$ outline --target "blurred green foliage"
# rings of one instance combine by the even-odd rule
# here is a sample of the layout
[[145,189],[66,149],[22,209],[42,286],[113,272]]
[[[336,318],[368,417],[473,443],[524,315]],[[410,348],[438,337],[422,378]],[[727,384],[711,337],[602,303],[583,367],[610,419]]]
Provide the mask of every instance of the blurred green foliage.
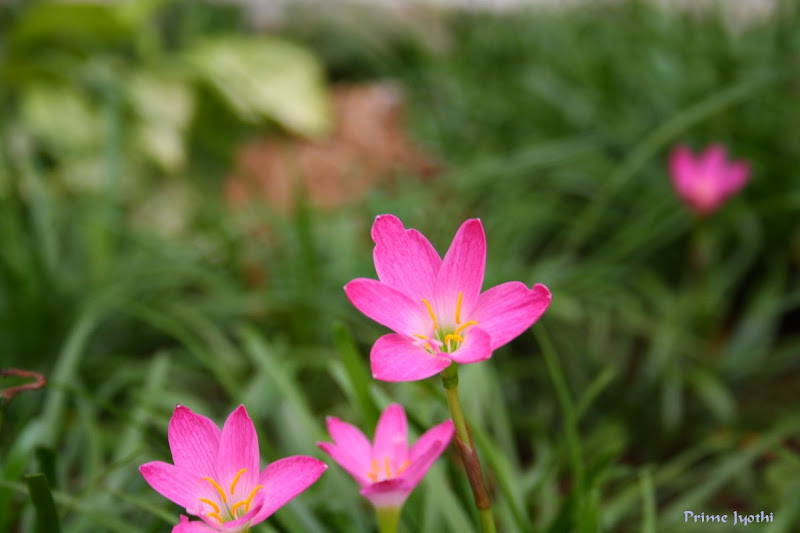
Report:
[[[0,435],[0,530],[33,531],[35,520],[23,474],[45,471],[65,532],[167,531],[180,511],[151,490],[137,473],[139,463],[169,457],[165,427],[176,402],[221,421],[237,403],[245,403],[259,430],[265,461],[292,454],[316,454],[326,415],[335,415],[372,431],[377,411],[391,401],[402,402],[417,433],[447,417],[437,380],[402,385],[366,381],[369,346],[384,330],[352,310],[340,287],[355,276],[374,276],[368,230],[375,213],[392,212],[430,237],[441,253],[463,218],[481,216],[489,243],[486,287],[510,279],[547,284],[555,298],[541,323],[485,363],[461,368],[462,397],[490,478],[502,531],[705,531],[708,524],[683,524],[683,512],[774,512],[775,522],[755,531],[792,532],[800,515],[800,306],[799,143],[800,14],[786,1],[771,18],[732,28],[723,18],[662,11],[643,3],[497,16],[424,12],[409,27],[362,12],[349,17],[300,12],[281,37],[249,36],[236,9],[186,1],[100,4],[34,2],[0,5],[0,237],[0,364],[42,371],[51,379],[45,392],[26,391],[7,406]],[[301,204],[291,215],[257,211],[270,236],[254,238],[220,205],[220,182],[239,140],[275,126],[310,136],[324,130],[328,119],[320,61],[333,81],[392,77],[406,88],[415,138],[448,166],[444,174],[428,182],[402,176],[347,209],[322,212]],[[753,166],[753,179],[741,194],[708,219],[694,219],[672,193],[665,165],[669,148],[682,141],[697,148],[719,141]],[[313,488],[267,521],[260,531],[374,531],[372,515],[349,476],[334,465]],[[409,500],[402,518],[408,531],[475,531],[469,489],[453,455],[440,460]],[[267,279],[262,287],[248,287],[242,274],[244,261],[255,261]]]

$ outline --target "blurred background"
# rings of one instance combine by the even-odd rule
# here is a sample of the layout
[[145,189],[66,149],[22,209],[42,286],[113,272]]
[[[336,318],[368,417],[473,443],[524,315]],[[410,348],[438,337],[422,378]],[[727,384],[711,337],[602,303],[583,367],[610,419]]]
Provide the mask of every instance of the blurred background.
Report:
[[[72,2],[6,0],[0,4],[0,364],[44,373],[47,387],[21,392],[0,404],[0,532],[37,531],[27,474],[43,473],[52,491],[61,532],[157,532],[171,530],[182,510],[150,489],[137,472],[141,462],[170,459],[165,428],[177,402],[222,423],[235,406],[245,403],[259,431],[263,464],[294,453],[321,456],[314,442],[327,439],[324,416],[335,415],[372,433],[378,412],[393,400],[405,405],[415,435],[448,417],[439,379],[389,385],[369,379],[368,348],[386,330],[357,313],[341,290],[354,277],[375,277],[369,229],[376,214],[393,213],[428,236],[442,254],[463,219],[480,216],[487,232],[488,252],[485,288],[507,280],[546,284],[555,297],[538,324],[484,363],[461,367],[461,392],[488,475],[500,530],[509,533],[723,531],[718,525],[684,523],[684,513],[774,513],[773,523],[748,525],[750,531],[797,532],[800,513],[800,16],[795,2],[591,2],[532,6],[500,2],[465,10],[445,3],[210,2],[187,0]],[[373,513],[347,474],[333,464],[317,484],[253,531],[264,532],[374,532]],[[751,181],[717,211],[695,216],[671,189],[669,151],[680,143],[698,151],[715,142],[752,167]],[[447,452],[411,496],[402,515],[406,531],[475,532],[471,494],[457,457]],[[562,375],[570,394],[559,399],[552,378]],[[7,376],[0,383],[6,390],[29,380]]]

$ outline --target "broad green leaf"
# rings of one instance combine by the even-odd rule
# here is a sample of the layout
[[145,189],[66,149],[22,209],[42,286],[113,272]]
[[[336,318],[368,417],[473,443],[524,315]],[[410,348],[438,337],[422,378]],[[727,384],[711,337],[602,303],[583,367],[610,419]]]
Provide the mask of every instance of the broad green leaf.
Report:
[[330,106],[325,89],[322,70],[314,56],[299,46],[275,38],[228,38],[204,41],[187,54],[188,63],[200,79],[212,85],[242,119],[254,122],[269,118],[299,135],[314,136],[325,133],[330,125]]
[[194,102],[193,94],[185,82],[178,79],[159,75],[146,71],[138,71],[129,81],[127,85],[128,97],[139,119],[135,126],[134,136],[137,147],[166,172],[175,172],[181,170],[186,163],[186,133],[193,114]]

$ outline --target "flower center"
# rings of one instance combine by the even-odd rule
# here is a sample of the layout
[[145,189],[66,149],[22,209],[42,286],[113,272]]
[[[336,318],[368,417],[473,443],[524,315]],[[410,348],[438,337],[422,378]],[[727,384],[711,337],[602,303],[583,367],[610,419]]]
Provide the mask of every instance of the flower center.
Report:
[[383,469],[379,468],[379,463],[377,459],[372,459],[371,470],[367,473],[367,477],[374,483],[393,479],[401,475],[408,467],[410,463],[408,460],[404,461],[395,471],[394,473],[392,472],[390,460],[388,456],[383,456]]
[[263,485],[258,485],[253,488],[245,499],[233,503],[236,486],[241,476],[247,469],[242,468],[238,471],[232,482],[228,494],[216,481],[210,477],[204,477],[203,479],[211,484],[217,492],[219,497],[216,501],[206,498],[200,498],[200,501],[209,507],[212,510],[205,515],[209,518],[214,518],[222,524],[228,521],[239,518],[249,512],[252,501],[259,490],[263,488]]
[[478,325],[477,321],[472,320],[462,323],[461,320],[461,310],[463,293],[459,290],[456,304],[455,315],[455,326],[450,323],[444,323],[438,320],[435,312],[430,302],[426,299],[421,300],[427,309],[433,324],[433,335],[414,334],[424,349],[430,353],[435,354],[439,351],[446,353],[451,353],[458,349],[463,342],[466,331],[470,326]]

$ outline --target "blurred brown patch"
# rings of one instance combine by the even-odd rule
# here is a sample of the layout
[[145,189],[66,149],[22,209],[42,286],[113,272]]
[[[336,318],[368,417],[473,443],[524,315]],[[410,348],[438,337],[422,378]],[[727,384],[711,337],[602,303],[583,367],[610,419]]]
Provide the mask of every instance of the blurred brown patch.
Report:
[[360,200],[374,187],[399,173],[428,177],[436,173],[440,165],[409,141],[404,125],[404,100],[400,88],[390,83],[367,84],[340,86],[333,89],[335,120],[334,132],[327,138],[319,140],[290,140],[275,138],[260,139],[244,145],[236,154],[234,171],[225,181],[225,197],[228,205],[237,209],[251,202],[262,202],[282,212],[291,212],[299,195],[304,195],[312,206],[319,208],[335,208]]

